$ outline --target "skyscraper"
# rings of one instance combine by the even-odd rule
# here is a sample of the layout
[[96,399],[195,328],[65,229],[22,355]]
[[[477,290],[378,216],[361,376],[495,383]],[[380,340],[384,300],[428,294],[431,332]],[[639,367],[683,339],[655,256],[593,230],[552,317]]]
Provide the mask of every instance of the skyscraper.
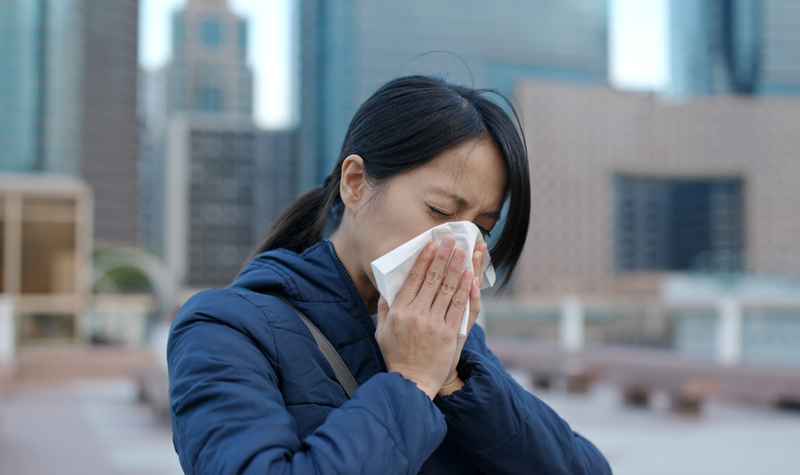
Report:
[[397,76],[418,73],[439,74],[457,82],[498,89],[511,94],[519,78],[533,77],[597,84],[607,84],[607,0],[503,0],[491,2],[478,2],[409,0],[401,2],[346,0],[331,2],[323,0],[302,0],[301,15],[301,124],[299,145],[300,165],[300,189],[306,189],[318,184],[333,168],[348,124],[359,105],[383,83]]
[[252,119],[252,74],[247,63],[247,21],[231,11],[226,0],[189,0],[185,8],[173,15],[173,58],[165,68],[166,86],[162,91],[159,84],[165,74],[158,72],[147,72],[146,122],[145,143],[148,149],[142,160],[147,177],[148,239],[153,241],[156,252],[163,254],[178,289],[195,289],[227,285],[263,235],[266,227],[293,194],[292,133],[287,131],[268,132],[257,129]]
[[671,76],[670,95],[677,98],[714,94],[800,95],[800,35],[796,34],[800,26],[800,4],[792,0],[670,0],[670,66]]
[[247,42],[247,22],[233,13],[228,6],[226,0],[190,0],[184,10],[175,13],[172,20],[172,59],[168,67],[167,100],[168,113],[193,112],[224,113],[252,117],[252,74],[246,62]]
[[87,180],[95,195],[95,236],[102,245],[132,244],[136,242],[136,192],[138,144],[138,126],[135,113],[138,9],[138,0],[7,0],[0,5],[0,144],[0,171],[22,173],[44,173],[81,177]]

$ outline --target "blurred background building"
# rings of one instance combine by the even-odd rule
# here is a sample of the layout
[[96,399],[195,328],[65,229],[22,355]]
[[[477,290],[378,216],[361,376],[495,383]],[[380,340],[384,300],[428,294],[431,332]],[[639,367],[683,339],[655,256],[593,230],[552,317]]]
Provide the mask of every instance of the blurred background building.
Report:
[[[611,339],[647,341],[674,346],[681,331],[663,322],[677,321],[665,298],[674,276],[777,276],[787,283],[797,277],[800,261],[797,222],[786,203],[798,202],[795,163],[798,87],[794,24],[800,21],[800,10],[786,0],[667,1],[670,80],[662,95],[613,91],[609,83],[609,4],[607,0],[517,1],[468,8],[456,3],[326,2],[311,0],[296,1],[299,130],[262,130],[254,122],[254,76],[248,58],[251,24],[225,0],[186,0],[170,13],[169,62],[157,69],[136,68],[137,2],[76,0],[62,2],[10,0],[3,4],[4,52],[2,84],[2,171],[23,174],[30,180],[53,174],[84,180],[94,196],[93,249],[131,256],[119,246],[136,249],[138,258],[121,258],[128,273],[107,269],[108,254],[96,253],[88,286],[95,298],[104,293],[149,294],[151,303],[129,305],[155,316],[169,311],[195,290],[227,285],[284,206],[297,195],[318,184],[334,165],[347,125],[358,105],[385,81],[402,74],[437,74],[468,85],[494,88],[513,97],[528,134],[533,169],[534,215],[530,241],[508,302],[521,309],[536,301],[552,317],[566,295],[584,300],[586,313],[596,312],[588,300],[625,302],[627,319],[631,321],[658,314],[648,337],[631,336],[642,328],[621,323]],[[90,311],[84,329],[109,328],[104,317]],[[488,324],[499,330],[505,313],[487,311]],[[105,294],[103,308],[114,307]],[[761,287],[744,279],[747,289]],[[129,335],[115,340],[136,341]]]
[[4,291],[13,295],[19,318],[19,339],[26,341],[57,339],[84,341],[88,336],[79,319],[88,305],[89,279],[85,277],[91,261],[91,249],[136,245],[137,236],[138,125],[136,115],[136,82],[138,31],[138,2],[134,0],[80,0],[54,1],[10,0],[0,3],[0,171],[7,190],[4,251]]
[[[514,296],[518,301],[549,306],[555,313],[563,296],[578,296],[585,301],[585,311],[606,323],[605,335],[595,334],[596,341],[660,344],[713,356],[715,313],[718,299],[725,295],[739,296],[745,304],[743,341],[749,346],[744,358],[800,363],[800,299],[790,301],[768,289],[788,289],[788,295],[800,295],[800,220],[794,210],[800,202],[800,167],[795,156],[800,148],[800,100],[757,100],[735,96],[706,97],[679,104],[660,101],[655,97],[614,91],[607,88],[532,81],[522,81],[516,95],[527,117],[526,135],[532,158],[533,216],[529,242],[519,267]],[[648,318],[654,322],[651,335],[642,334]],[[700,333],[685,330],[686,325],[704,328]],[[683,307],[688,301],[696,306],[691,313]],[[633,319],[624,314],[636,306]]]
[[800,37],[797,32],[800,24],[800,7],[794,0],[716,0],[700,2],[691,0],[670,0],[670,62],[671,76],[670,95],[679,98],[715,94],[739,94],[800,95]]
[[77,317],[88,309],[88,283],[84,266],[91,258],[92,240],[92,193],[84,181],[76,178],[14,174],[0,176],[0,265],[2,272],[0,279],[0,292],[11,298],[17,314],[17,338],[22,344],[43,340],[80,341],[85,334]]
[[251,69],[247,63],[248,21],[232,12],[226,0],[192,0],[172,15],[172,59],[162,70],[143,73],[142,115],[146,119],[142,160],[146,191],[143,233],[148,247],[164,258],[178,292],[228,285],[279,212],[294,197],[293,134],[288,131],[262,131],[253,123],[253,81]]
[[138,16],[138,0],[7,0],[0,4],[3,40],[0,44],[0,156],[0,171],[27,174],[54,174],[85,179],[95,196],[94,236],[98,246],[134,245],[137,241],[137,196],[138,126],[136,117]]
[[608,67],[607,0],[566,0],[555,2],[544,0],[505,0],[486,4],[451,1],[430,2],[417,0],[398,3],[392,2],[303,0],[301,4],[300,49],[300,135],[298,163],[301,170],[299,188],[305,190],[317,185],[333,170],[348,125],[359,105],[382,84],[395,77],[417,73],[449,76],[450,80],[478,87],[490,87],[510,95],[519,80],[528,76],[553,80],[607,85]]

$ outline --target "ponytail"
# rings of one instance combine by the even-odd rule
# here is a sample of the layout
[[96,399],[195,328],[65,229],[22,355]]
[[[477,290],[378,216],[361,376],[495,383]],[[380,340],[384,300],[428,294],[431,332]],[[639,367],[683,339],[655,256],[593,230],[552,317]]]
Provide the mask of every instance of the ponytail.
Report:
[[340,176],[335,174],[328,177],[323,184],[312,189],[301,196],[287,206],[270,229],[267,235],[247,260],[245,264],[258,254],[275,249],[283,248],[299,253],[308,247],[322,240],[329,212],[335,203],[340,200],[339,195],[339,186]]

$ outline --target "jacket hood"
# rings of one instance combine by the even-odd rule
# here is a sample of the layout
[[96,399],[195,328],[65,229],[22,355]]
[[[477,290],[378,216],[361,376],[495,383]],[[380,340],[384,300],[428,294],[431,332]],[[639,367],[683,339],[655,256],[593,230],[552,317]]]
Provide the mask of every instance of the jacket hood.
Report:
[[272,250],[259,254],[252,259],[236,278],[230,287],[239,287],[261,293],[277,290],[288,299],[298,302],[333,302],[345,300],[354,300],[364,305],[362,299],[349,275],[336,254],[332,244],[327,240],[323,240],[299,254],[285,249]]

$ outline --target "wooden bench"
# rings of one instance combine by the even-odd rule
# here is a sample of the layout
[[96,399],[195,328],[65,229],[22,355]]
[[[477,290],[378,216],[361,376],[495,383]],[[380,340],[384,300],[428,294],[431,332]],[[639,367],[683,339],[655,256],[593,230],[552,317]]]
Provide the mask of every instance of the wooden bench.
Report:
[[648,406],[652,391],[661,390],[669,395],[673,410],[683,414],[699,415],[705,401],[712,397],[741,401],[763,403],[785,408],[800,407],[800,367],[745,363],[729,366],[721,365],[712,360],[686,357],[669,350],[631,347],[609,346],[588,347],[577,353],[564,353],[555,342],[505,337],[491,336],[486,339],[489,347],[508,367],[528,371],[537,387],[550,387],[556,379],[567,379],[567,389],[576,392],[586,392],[594,381],[601,379],[621,387],[625,403],[640,406]]

